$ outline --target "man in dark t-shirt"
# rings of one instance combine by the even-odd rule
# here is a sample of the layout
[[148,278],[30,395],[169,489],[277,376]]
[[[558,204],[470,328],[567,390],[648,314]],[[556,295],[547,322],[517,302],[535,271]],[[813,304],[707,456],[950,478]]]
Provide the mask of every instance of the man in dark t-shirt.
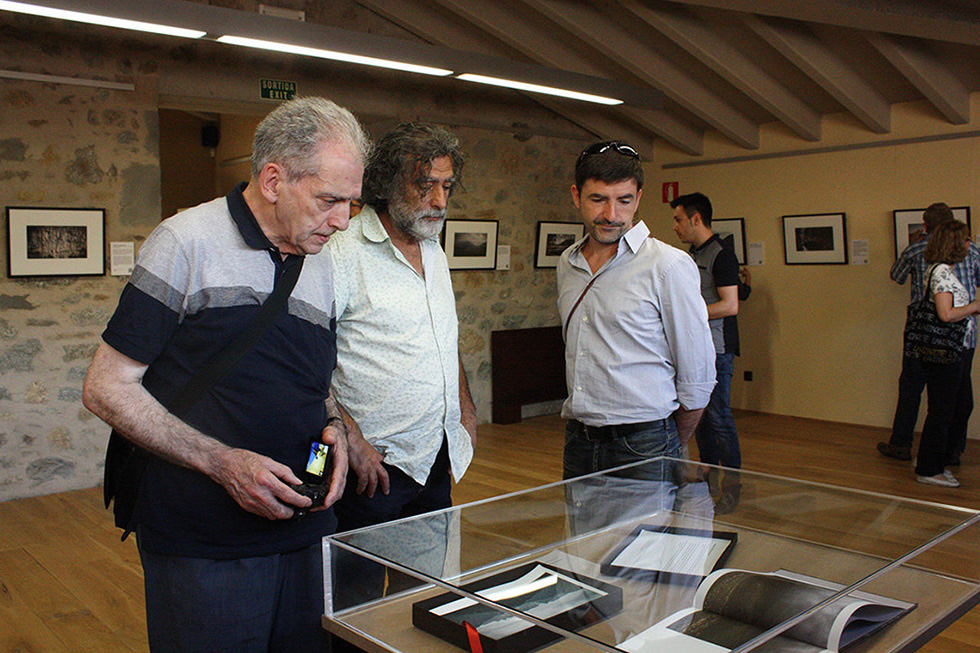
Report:
[[741,468],[741,456],[737,433],[730,405],[730,391],[734,356],[739,355],[739,341],[736,315],[739,307],[739,270],[736,255],[711,229],[712,208],[710,200],[702,193],[692,193],[678,197],[670,203],[674,211],[674,231],[682,242],[691,245],[690,252],[698,266],[701,277],[701,293],[707,305],[709,321],[716,352],[716,385],[696,433],[701,462],[733,468]]

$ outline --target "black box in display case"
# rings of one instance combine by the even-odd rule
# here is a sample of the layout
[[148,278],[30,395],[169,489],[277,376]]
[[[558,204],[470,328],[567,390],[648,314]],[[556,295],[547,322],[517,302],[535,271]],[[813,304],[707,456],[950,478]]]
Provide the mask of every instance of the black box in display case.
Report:
[[[462,586],[464,590],[567,630],[576,631],[619,613],[623,606],[622,590],[616,586],[541,563],[529,563]],[[470,636],[475,628],[484,653],[523,653],[561,639],[560,635],[498,608],[452,592],[448,592],[413,604],[413,625],[465,650],[471,650]]]

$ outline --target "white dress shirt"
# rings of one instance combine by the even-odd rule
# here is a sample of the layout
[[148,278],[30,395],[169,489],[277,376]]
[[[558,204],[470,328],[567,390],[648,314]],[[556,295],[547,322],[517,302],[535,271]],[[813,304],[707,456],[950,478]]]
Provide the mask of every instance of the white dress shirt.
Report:
[[347,231],[334,234],[328,244],[334,265],[338,360],[332,383],[334,395],[359,426],[366,440],[383,454],[386,463],[397,467],[424,485],[445,436],[447,440],[453,477],[458,482],[471,461],[473,452],[470,436],[460,422],[458,340],[458,324],[453,290],[445,254],[435,239],[420,242],[424,276],[420,275],[391,241],[373,208],[366,206],[351,223]]
[[[568,321],[565,350],[568,397],[562,406],[562,416],[595,426],[635,423],[669,418],[679,407],[691,410],[706,407],[715,383],[715,352],[708,325],[706,305],[700,294],[700,278],[696,264],[688,254],[649,236],[649,229],[641,220],[619,240],[617,253],[594,274],[581,251],[588,235],[563,253],[558,266],[558,306],[563,325]],[[593,276],[597,278],[568,322],[570,311]]]

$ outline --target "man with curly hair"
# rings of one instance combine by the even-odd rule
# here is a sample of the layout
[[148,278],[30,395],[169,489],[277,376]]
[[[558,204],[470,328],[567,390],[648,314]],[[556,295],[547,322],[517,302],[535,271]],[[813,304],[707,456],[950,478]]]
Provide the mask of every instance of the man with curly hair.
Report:
[[437,240],[446,219],[448,200],[459,183],[464,161],[456,136],[439,126],[418,122],[401,124],[379,140],[365,169],[362,193],[364,208],[346,231],[328,243],[335,267],[338,362],[332,388],[344,411],[350,449],[350,470],[347,490],[336,506],[339,532],[451,506],[451,478],[460,479],[470,463],[476,438],[476,414],[458,354],[458,323],[447,259]]

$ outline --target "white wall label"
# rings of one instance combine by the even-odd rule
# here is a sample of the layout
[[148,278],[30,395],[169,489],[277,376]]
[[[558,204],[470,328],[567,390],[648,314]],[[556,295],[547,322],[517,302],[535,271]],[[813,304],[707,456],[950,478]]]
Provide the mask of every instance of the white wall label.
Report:
[[116,276],[123,276],[132,274],[134,266],[134,242],[110,242],[110,274]]

